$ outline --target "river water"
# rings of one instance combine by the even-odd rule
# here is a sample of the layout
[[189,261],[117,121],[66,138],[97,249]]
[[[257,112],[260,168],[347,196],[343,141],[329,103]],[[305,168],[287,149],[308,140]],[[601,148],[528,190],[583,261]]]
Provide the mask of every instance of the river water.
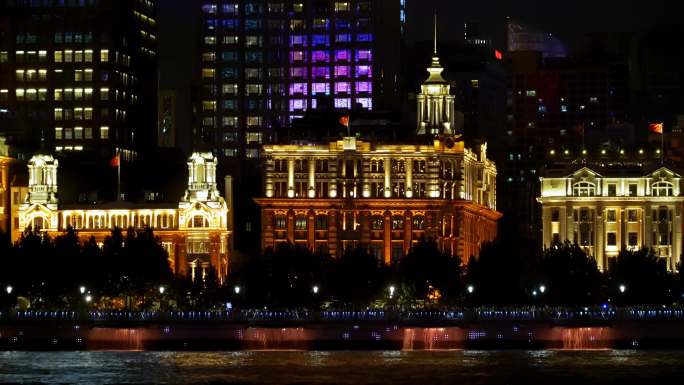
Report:
[[534,350],[486,351],[457,350],[451,351],[252,351],[226,352],[142,352],[120,351],[22,352],[0,352],[0,383],[127,384],[167,383],[172,384],[388,384],[398,385],[405,384],[527,384],[684,384],[684,351],[612,350],[567,351],[559,350]]

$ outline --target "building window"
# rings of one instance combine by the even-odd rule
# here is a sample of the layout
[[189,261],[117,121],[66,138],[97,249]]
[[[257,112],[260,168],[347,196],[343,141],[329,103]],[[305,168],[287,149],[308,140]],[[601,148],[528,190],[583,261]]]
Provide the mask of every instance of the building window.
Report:
[[328,219],[327,215],[323,214],[316,216],[316,220],[315,229],[318,230],[328,230]]
[[425,222],[425,218],[426,217],[418,215],[420,216],[415,216],[413,219],[413,229],[416,230],[423,230],[424,228]]
[[616,246],[617,244],[617,237],[615,232],[608,232],[607,235],[607,240],[606,242],[607,246]]
[[297,216],[295,220],[295,229],[298,230],[306,230],[307,228],[307,217],[302,215],[298,216]]
[[376,216],[372,218],[372,223],[371,223],[373,231],[374,230],[382,230],[383,228],[384,221],[382,217],[380,216]]
[[560,216],[560,212],[558,208],[553,208],[551,212],[551,221],[554,222],[559,222]]
[[615,196],[616,196],[617,185],[613,183],[609,184],[608,183],[607,190],[608,196],[614,197]]
[[631,197],[637,196],[637,192],[638,186],[636,183],[631,183],[628,185],[628,189],[629,195]]
[[103,127],[100,127],[100,139],[108,139],[109,137],[109,127],[105,126],[101,126]]
[[287,217],[284,215],[276,215],[275,218],[275,228],[278,229],[286,229],[287,225]]
[[209,227],[209,223],[207,219],[204,217],[200,215],[195,215],[192,219],[190,227],[194,228],[198,228]]
[[662,182],[657,182],[652,185],[652,195],[655,196],[673,196],[673,184],[669,182],[661,181]]
[[629,232],[628,235],[628,246],[633,247],[639,246],[638,245],[638,234],[635,232]]
[[613,223],[616,222],[616,210],[612,209],[608,210],[607,211],[607,222]]
[[628,217],[628,222],[637,222],[638,220],[638,211],[635,209],[630,209],[627,211]]
[[404,218],[401,216],[394,216],[392,219],[392,229],[395,230],[402,230],[404,227]]
[[578,182],[573,185],[573,191],[575,196],[586,197],[595,196],[596,189],[594,184],[590,182],[582,181],[584,182]]

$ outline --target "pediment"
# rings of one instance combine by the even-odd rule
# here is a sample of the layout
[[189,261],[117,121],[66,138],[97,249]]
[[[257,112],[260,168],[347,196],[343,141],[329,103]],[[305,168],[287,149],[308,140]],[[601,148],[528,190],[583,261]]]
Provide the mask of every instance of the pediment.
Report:
[[575,171],[566,177],[580,180],[587,179],[601,178],[603,176],[602,175],[591,169],[585,166]]

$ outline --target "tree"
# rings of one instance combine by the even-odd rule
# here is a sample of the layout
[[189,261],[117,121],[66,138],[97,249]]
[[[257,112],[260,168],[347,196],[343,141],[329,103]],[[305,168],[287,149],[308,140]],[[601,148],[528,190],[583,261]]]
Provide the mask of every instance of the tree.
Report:
[[[657,256],[652,249],[645,248],[637,251],[624,250],[609,264],[609,286],[607,292],[619,302],[629,304],[646,304],[663,303],[672,299],[671,290],[673,281],[667,271],[665,260]],[[624,286],[624,294],[619,290],[620,286]]]
[[332,268],[328,275],[331,279],[326,279],[326,284],[331,286],[332,292],[337,299],[343,302],[352,304],[365,306],[373,300],[383,289],[386,275],[386,271],[380,266],[380,262],[370,253],[368,249],[358,247],[354,248],[347,248],[340,258],[340,259],[331,264]]
[[471,303],[494,305],[511,305],[527,303],[530,299],[527,295],[527,289],[539,283],[541,279],[539,272],[539,260],[532,251],[533,247],[528,243],[508,238],[495,240],[482,246],[479,257],[471,257],[467,265],[466,286],[473,286],[473,293],[468,295]]
[[547,284],[548,290],[544,295],[551,304],[564,305],[583,305],[596,303],[600,296],[600,290],[602,283],[602,276],[594,259],[588,255],[580,246],[567,242],[563,244],[556,244],[542,253],[542,269],[544,280]]
[[430,292],[439,292],[445,301],[453,301],[458,297],[461,286],[460,278],[461,272],[461,260],[441,251],[435,241],[420,241],[412,247],[408,254],[399,261],[398,269],[401,282],[407,293],[415,299],[425,300]]

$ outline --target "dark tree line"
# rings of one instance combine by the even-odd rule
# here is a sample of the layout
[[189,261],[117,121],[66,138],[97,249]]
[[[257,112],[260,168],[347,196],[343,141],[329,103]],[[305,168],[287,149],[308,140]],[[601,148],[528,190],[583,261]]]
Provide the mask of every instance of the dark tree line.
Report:
[[[111,306],[118,304],[127,308],[140,308],[147,294],[161,285],[170,284],[175,280],[168,262],[168,255],[150,229],[139,231],[129,230],[124,233],[119,229],[113,230],[100,247],[92,237],[82,242],[74,229],[69,229],[63,234],[53,239],[41,232],[35,232],[28,229],[14,245],[5,245],[0,256],[0,282],[13,286],[16,295],[28,299],[33,308],[74,308],[83,303],[83,298],[90,293],[92,300],[106,302]],[[81,285],[87,289],[87,293],[80,293]]]
[[[440,306],[517,305],[554,305],[581,306],[611,303],[620,305],[637,304],[668,304],[682,300],[684,281],[681,271],[669,274],[663,259],[655,255],[652,250],[624,251],[611,261],[607,272],[600,272],[594,260],[581,247],[569,243],[558,244],[539,253],[532,244],[521,240],[503,239],[484,245],[478,258],[470,258],[464,267],[459,258],[441,252],[435,242],[420,241],[402,258],[389,265],[377,259],[369,249],[348,247],[338,259],[313,253],[307,248],[286,243],[255,256],[234,255],[227,283],[221,287],[213,269],[201,280],[174,276],[169,266],[167,254],[151,230],[125,232],[116,229],[99,246],[93,238],[82,241],[72,229],[53,239],[28,230],[14,246],[4,242],[0,247],[0,283],[13,285],[17,296],[28,298],[34,308],[76,308],[83,305],[83,296],[77,291],[80,286],[86,286],[97,300],[97,306],[110,308],[145,309],[163,303],[173,309],[223,309],[228,303],[244,307],[317,307],[321,306],[365,308],[369,306],[434,307]],[[162,284],[166,289],[163,298],[157,290]]]

